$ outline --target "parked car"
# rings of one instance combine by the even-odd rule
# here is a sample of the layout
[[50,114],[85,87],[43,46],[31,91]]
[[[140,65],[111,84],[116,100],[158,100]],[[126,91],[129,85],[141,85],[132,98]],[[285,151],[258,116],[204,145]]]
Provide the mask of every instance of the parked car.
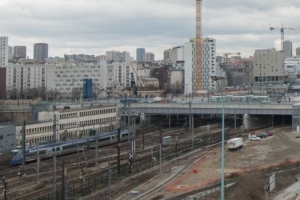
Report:
[[258,141],[262,138],[255,136],[250,136],[250,140],[254,141]]
[[255,136],[262,138],[264,138],[268,137],[268,134],[264,132],[262,133],[261,133]]
[[294,137],[299,138],[300,138],[300,134],[298,134]]
[[273,132],[271,131],[267,131],[268,136],[273,136]]

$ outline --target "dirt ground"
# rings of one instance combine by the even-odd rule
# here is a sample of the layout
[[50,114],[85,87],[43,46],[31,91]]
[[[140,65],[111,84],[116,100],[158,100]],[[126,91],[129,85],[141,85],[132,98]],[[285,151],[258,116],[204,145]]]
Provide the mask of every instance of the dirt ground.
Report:
[[[296,161],[300,161],[300,155],[296,152],[300,152],[300,138],[295,138],[297,133],[291,131],[291,128],[279,128],[273,130],[274,135],[259,141],[245,141],[243,148],[236,151],[225,150],[225,175],[228,175],[238,173],[243,173],[240,183],[226,191],[226,199],[238,199],[243,196],[245,200],[256,199],[263,199],[264,192],[262,187],[266,181],[266,176],[263,176],[259,169],[265,168],[288,162]],[[197,189],[219,180],[221,176],[221,152],[220,148],[211,153],[203,160],[197,163],[189,172],[184,174],[179,178],[173,180],[164,190],[157,194],[164,197],[160,199],[167,199],[173,196]],[[276,176],[276,187],[271,197],[296,181],[295,175],[300,173],[300,170],[290,171],[292,172],[281,173]],[[148,190],[156,184],[157,184],[162,180],[155,179],[137,188],[137,190],[141,193]],[[219,194],[213,194],[205,199],[219,199]],[[121,199],[131,199],[136,195],[128,195]],[[250,189],[258,196],[248,196]],[[164,174],[163,179],[167,177],[170,174]],[[251,187],[245,187],[245,185],[250,185]],[[183,164],[177,163],[180,167]]]
[[[279,128],[273,130],[274,135],[258,141],[245,141],[243,148],[236,151],[225,150],[225,176],[238,172],[247,172],[254,169],[259,169],[289,161],[300,160],[300,155],[295,152],[300,152],[300,138],[295,138],[296,132],[292,132],[290,128]],[[176,188],[181,185],[186,186],[186,191],[190,191],[216,181],[220,179],[221,171],[221,150],[218,153],[211,155],[209,159],[199,165],[194,167],[192,172],[182,178],[182,180],[176,180],[176,185],[174,185],[172,192],[180,192],[180,190],[176,191]]]

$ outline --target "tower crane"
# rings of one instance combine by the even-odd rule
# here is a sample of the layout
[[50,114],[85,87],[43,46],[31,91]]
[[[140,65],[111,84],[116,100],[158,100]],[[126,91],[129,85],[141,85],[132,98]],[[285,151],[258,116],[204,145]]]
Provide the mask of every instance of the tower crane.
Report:
[[285,27],[284,27],[283,23],[281,28],[277,27],[271,27],[271,26],[269,23],[270,27],[270,31],[272,31],[276,29],[280,29],[281,35],[281,50],[283,51],[284,36],[284,29],[291,30],[296,30],[300,28]]
[[133,92],[133,96],[137,96],[137,88],[134,77],[133,73],[131,73],[131,88]]
[[193,91],[194,94],[194,89],[197,91],[202,90],[202,0],[196,0],[196,39],[195,44],[196,42],[196,47],[195,51],[196,55],[195,62],[196,60],[195,71],[195,79]]

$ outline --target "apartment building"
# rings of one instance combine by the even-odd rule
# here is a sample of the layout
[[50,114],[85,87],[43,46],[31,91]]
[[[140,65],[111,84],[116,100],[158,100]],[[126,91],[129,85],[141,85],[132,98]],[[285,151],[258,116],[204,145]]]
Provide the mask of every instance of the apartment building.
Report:
[[133,72],[132,67],[129,63],[124,63],[114,62],[116,63],[107,64],[107,86],[110,87],[120,87],[127,88],[131,87],[131,82],[130,84],[131,78],[131,73]]
[[8,57],[9,61],[11,59],[13,59],[13,48],[10,46],[8,46]]
[[299,57],[295,57],[293,58],[285,58],[284,63],[284,74],[285,76],[296,77],[300,76],[300,59]]
[[26,46],[14,46],[13,55],[14,58],[26,58]]
[[[216,76],[218,70],[218,65],[216,61],[216,40],[212,38],[203,38],[202,41],[202,90],[214,90],[218,88],[217,83],[211,80],[211,76]],[[185,82],[184,80],[186,90],[185,93],[188,91],[188,93],[196,92],[195,90],[194,92],[195,84],[195,48],[196,46],[194,37],[184,44],[184,54],[185,70],[184,74],[185,78]]]
[[169,61],[173,64],[176,64],[177,61],[182,62],[184,59],[184,46],[176,46],[178,47],[174,47],[171,49],[165,50],[164,53],[164,59],[165,61]]
[[292,57],[292,42],[288,40],[287,40],[283,42],[283,49],[285,56],[289,58]]
[[255,50],[254,57],[253,56],[254,62],[253,60],[254,82],[254,86],[256,87],[267,86],[282,85],[284,81],[284,65],[285,53],[282,51],[278,51],[277,52],[275,48],[271,48],[269,49]]
[[137,48],[136,51],[136,61],[143,61],[144,56],[145,52],[145,49],[143,48]]
[[34,88],[47,88],[47,82],[49,77],[46,75],[47,70],[45,70],[49,67],[50,68],[54,66],[46,65],[25,65],[15,64],[17,65],[12,65],[6,66],[6,87],[7,95],[14,91],[22,95],[26,90]]
[[133,61],[133,59],[134,58],[130,57],[130,53],[125,51],[121,52],[117,51],[107,51],[106,54],[106,58],[107,62],[124,62],[129,63]]
[[243,82],[244,86],[246,86],[253,87],[254,85],[254,69],[253,62],[254,64],[253,58],[248,58],[250,59],[243,59]]
[[[47,89],[53,90],[57,89],[59,91],[62,98],[72,98],[73,94],[77,98],[81,97],[81,92],[83,85],[83,79],[88,78],[93,79],[93,88],[97,94],[94,95],[99,95],[101,89],[106,88],[107,82],[107,67],[106,62],[101,62],[96,64],[92,63],[64,63],[58,64],[52,67],[47,67],[47,76],[49,77],[47,80]],[[75,95],[74,92],[78,94]]]
[[77,63],[90,62],[97,63],[98,61],[98,59],[93,55],[78,54],[68,55],[65,54],[64,57],[64,61],[67,62],[73,62]]
[[48,44],[44,43],[38,43],[34,44],[34,59],[39,61],[41,62],[45,62],[45,59],[48,58]]
[[299,57],[300,55],[300,47],[297,47],[296,50],[296,56]]
[[2,67],[6,65],[8,65],[9,52],[8,43],[8,37],[0,36],[0,67]]
[[155,57],[154,53],[148,52],[146,52],[143,57],[143,60],[147,62],[154,62],[155,61]]

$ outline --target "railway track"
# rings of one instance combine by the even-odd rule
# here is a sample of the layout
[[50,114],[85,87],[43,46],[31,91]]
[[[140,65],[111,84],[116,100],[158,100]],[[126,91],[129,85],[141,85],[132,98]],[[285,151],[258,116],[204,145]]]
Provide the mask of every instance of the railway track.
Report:
[[[133,199],[151,199],[156,200],[161,199],[164,197],[161,193],[165,188],[167,186],[171,183],[178,178],[179,178],[185,174],[190,170],[191,170],[194,165],[198,162],[203,159],[208,155],[220,149],[221,145],[220,142],[219,144],[213,145],[203,151],[204,150],[201,150],[194,152],[188,156],[183,158],[179,159],[179,163],[181,160],[181,163],[186,163],[187,165],[183,167],[171,178],[159,185],[155,188],[144,193]],[[171,163],[164,167],[170,169],[174,166],[173,163]],[[200,155],[200,158],[195,160],[195,156],[199,157]]]
[[[36,165],[37,164],[33,163],[32,168],[32,170],[28,170],[28,177],[22,181],[19,179],[9,181],[8,185],[9,189],[8,193],[12,193],[15,191],[11,191],[15,188],[21,188],[21,186],[27,184],[27,185],[31,184],[35,184],[36,178]],[[73,170],[76,174],[77,172],[75,171],[79,170],[78,164],[82,162],[89,163],[89,164],[85,166],[92,167],[95,163],[95,159],[94,154],[95,150],[91,150],[91,155],[88,159],[82,160],[75,159],[77,160],[73,164],[74,159],[69,161],[67,161],[66,166],[68,168],[68,172],[72,172]],[[49,164],[45,164],[44,172],[40,172],[44,174],[40,178],[41,182],[44,180],[51,179],[53,174],[52,171],[50,173],[49,171],[51,167],[52,169],[53,163]],[[40,190],[39,195],[48,193],[52,191],[52,187],[47,187],[47,185],[43,188],[37,190]],[[116,151],[116,149],[112,149],[115,151],[114,153],[109,153],[106,155],[108,156],[103,158],[102,163],[99,163],[99,165],[106,165],[107,159],[108,157],[115,156]],[[181,129],[177,130],[165,131],[164,132],[165,135],[178,134],[183,130]],[[146,151],[142,151],[138,152],[139,157],[146,156],[144,155],[149,155],[150,152],[145,150]],[[149,133],[149,135],[158,135],[153,137],[153,139],[157,140],[156,136],[157,137],[160,136],[160,132],[156,130],[156,132]],[[36,193],[32,194],[27,194],[31,196],[22,196],[23,199],[27,199],[33,197]],[[61,172],[61,171],[60,167],[58,167],[56,176],[59,177]],[[94,175],[94,173],[90,173],[85,175],[86,178],[95,176]],[[20,193],[25,190],[26,192],[26,189],[30,189],[30,187],[24,187],[24,188],[17,191]],[[74,180],[70,180],[70,183],[79,183],[78,179]],[[218,128],[215,133],[211,130],[211,134],[216,134],[221,131]],[[116,164],[113,160],[111,164],[112,167],[116,165]],[[199,128],[194,130],[199,130],[203,129],[203,127],[199,127]],[[127,149],[126,148],[122,146],[122,151]],[[124,154],[125,158],[127,157],[125,152]],[[136,139],[141,141],[141,138]],[[95,172],[99,174],[99,171]],[[129,162],[125,160],[124,162]],[[15,177],[17,173],[16,171],[15,175]],[[35,186],[38,187],[38,185]]]

